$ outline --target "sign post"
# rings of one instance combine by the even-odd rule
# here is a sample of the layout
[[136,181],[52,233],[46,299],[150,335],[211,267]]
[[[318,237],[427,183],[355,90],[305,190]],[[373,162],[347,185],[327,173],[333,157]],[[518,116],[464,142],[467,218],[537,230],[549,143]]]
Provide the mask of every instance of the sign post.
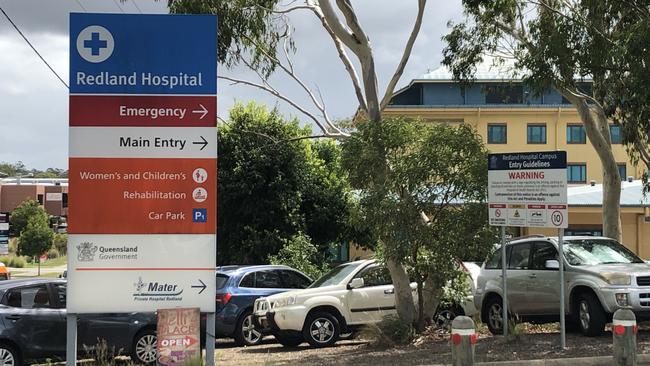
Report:
[[558,228],[559,261],[561,345],[565,349],[565,294],[563,248],[563,240],[564,228],[568,227],[566,151],[549,151],[547,152],[532,152],[488,154],[488,191],[489,221],[490,225],[502,227],[502,253],[503,313],[504,335],[507,335],[508,319],[507,314],[507,271],[505,231],[505,226]]
[[0,214],[0,255],[5,255],[9,253],[9,222],[7,214]]
[[[216,143],[216,45],[217,21],[216,16],[102,14],[74,13],[70,15],[69,220],[67,310],[69,315],[68,331],[76,331],[76,325],[69,322],[76,314],[116,312],[152,312],[165,308],[199,308],[201,312],[213,315],[215,306],[217,148]],[[208,362],[213,362],[214,345],[213,332],[207,336]],[[69,362],[77,357],[72,345],[68,344]]]

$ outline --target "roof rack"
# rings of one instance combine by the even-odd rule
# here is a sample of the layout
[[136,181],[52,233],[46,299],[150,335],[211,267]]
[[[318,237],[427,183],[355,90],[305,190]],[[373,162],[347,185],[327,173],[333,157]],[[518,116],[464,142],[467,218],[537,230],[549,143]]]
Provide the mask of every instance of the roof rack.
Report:
[[528,235],[512,238],[508,241],[523,240],[521,239],[536,238],[544,238],[548,237],[546,235],[538,234],[530,234],[532,235]]

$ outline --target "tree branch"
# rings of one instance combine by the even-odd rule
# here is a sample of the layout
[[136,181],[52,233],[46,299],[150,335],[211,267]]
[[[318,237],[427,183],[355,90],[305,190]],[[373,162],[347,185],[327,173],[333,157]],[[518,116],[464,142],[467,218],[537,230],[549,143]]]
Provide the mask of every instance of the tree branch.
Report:
[[421,26],[424,12],[427,0],[418,0],[418,13],[412,30],[397,68],[388,84],[380,105],[380,109],[383,110],[388,104],[392,98],[394,90],[403,73],[405,67],[408,61],[412,51],[414,43],[418,36]]
[[367,112],[367,108],[364,96],[360,84],[359,78],[356,70],[343,47],[341,40],[337,37],[325,18],[320,8],[316,7],[312,9],[314,13],[319,19],[325,29],[332,39],[339,56],[348,74],[353,85],[354,90],[360,106],[363,111]]
[[351,32],[341,23],[332,6],[329,0],[318,0],[319,6],[324,17],[327,23],[337,38],[351,50],[356,53],[359,48],[359,44]]
[[327,137],[343,137],[350,135],[341,131],[337,128],[335,128],[335,132],[332,132],[327,129],[316,116],[274,88],[267,83],[263,84],[256,83],[251,81],[224,76],[218,76],[218,79],[221,79],[229,81],[235,84],[242,84],[254,87],[265,91],[286,102],[311,119],[323,132]]
[[347,26],[352,30],[352,35],[358,43],[363,45],[367,45],[369,41],[367,36],[361,27],[359,23],[352,5],[349,0],[336,0],[337,6],[345,17]]

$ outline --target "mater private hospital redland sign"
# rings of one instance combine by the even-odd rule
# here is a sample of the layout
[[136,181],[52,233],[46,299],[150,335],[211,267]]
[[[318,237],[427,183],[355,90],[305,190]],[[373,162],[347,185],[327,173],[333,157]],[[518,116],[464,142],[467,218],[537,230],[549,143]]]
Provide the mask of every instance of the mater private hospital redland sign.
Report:
[[501,226],[539,227],[564,228],[568,227],[566,155],[566,151],[549,151],[547,152],[533,152],[489,154],[488,161],[488,179],[489,219],[490,225]]
[[203,312],[214,312],[216,248],[216,155],[216,46],[217,18],[212,16],[96,14],[70,15],[69,179],[68,312],[79,313],[148,311],[169,307],[200,307]]

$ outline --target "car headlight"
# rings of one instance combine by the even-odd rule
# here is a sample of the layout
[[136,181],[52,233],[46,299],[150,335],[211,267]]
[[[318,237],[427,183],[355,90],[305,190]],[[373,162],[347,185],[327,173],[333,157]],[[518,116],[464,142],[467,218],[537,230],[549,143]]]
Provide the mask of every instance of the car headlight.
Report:
[[290,296],[288,297],[283,297],[278,299],[273,302],[272,308],[278,308],[293,305],[296,303],[296,296]]
[[631,276],[627,274],[621,273],[613,273],[607,272],[605,273],[601,273],[601,275],[606,282],[612,285],[630,285],[631,283]]

